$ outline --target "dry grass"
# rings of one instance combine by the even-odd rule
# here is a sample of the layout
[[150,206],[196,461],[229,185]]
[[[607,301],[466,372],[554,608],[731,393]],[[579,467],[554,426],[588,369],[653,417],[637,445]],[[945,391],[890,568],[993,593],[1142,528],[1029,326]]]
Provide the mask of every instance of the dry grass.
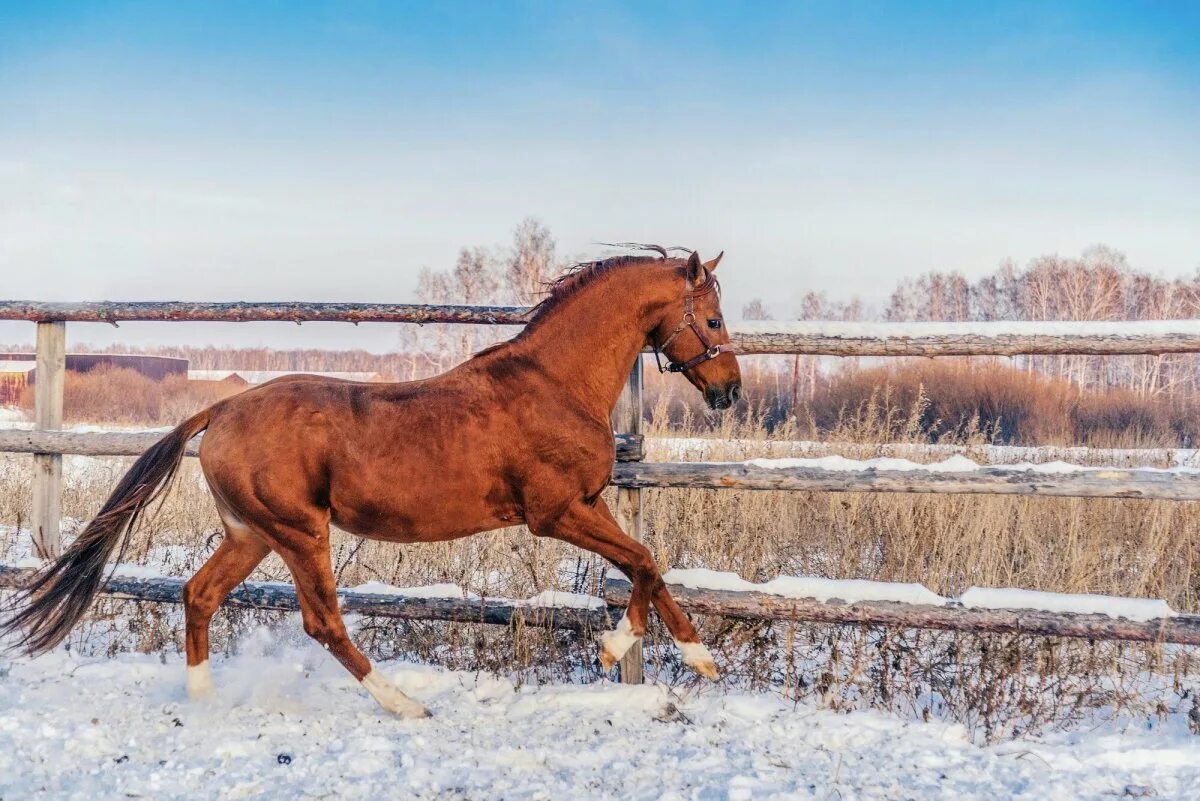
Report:
[[[171,376],[161,381],[152,380],[131,369],[104,367],[84,373],[70,371],[66,373],[64,391],[64,419],[66,424],[173,425],[202,409],[240,390],[237,386],[213,382],[189,382],[184,376]],[[34,408],[34,387],[28,387],[22,394],[21,405],[28,412]]]
[[[922,582],[937,592],[955,594],[971,586],[1008,586],[1066,592],[1085,592],[1166,598],[1178,609],[1200,611],[1200,505],[1165,501],[1064,499],[1006,496],[775,492],[658,489],[646,491],[647,538],[658,559],[666,565],[733,570],[754,581],[785,574]],[[879,392],[852,413],[844,411],[833,427],[817,433],[831,443],[925,442],[928,433],[922,422],[929,403],[921,393],[906,406]],[[776,428],[769,436],[759,421],[720,417],[704,421],[685,417],[686,433],[711,437],[704,458],[716,460],[739,460],[766,455],[768,441],[812,435],[792,422]],[[669,402],[664,397],[652,414],[647,434],[661,437],[681,433],[664,415]],[[978,444],[987,438],[978,426],[967,424],[938,440],[943,443]],[[862,456],[833,444],[830,451]]]

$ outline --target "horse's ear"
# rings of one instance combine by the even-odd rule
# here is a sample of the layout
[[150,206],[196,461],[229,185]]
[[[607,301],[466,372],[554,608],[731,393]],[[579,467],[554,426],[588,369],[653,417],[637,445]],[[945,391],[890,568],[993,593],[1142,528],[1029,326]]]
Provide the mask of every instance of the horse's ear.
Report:
[[709,261],[704,263],[703,266],[710,272],[715,271],[723,257],[723,250],[718,255],[718,256]]
[[690,256],[687,265],[687,276],[690,283],[694,286],[698,286],[704,282],[707,277],[705,265],[701,261],[697,251],[693,251]]

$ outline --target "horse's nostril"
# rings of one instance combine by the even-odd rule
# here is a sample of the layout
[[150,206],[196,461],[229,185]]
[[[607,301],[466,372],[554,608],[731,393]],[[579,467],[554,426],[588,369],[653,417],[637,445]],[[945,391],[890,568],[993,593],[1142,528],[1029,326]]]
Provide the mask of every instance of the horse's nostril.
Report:
[[728,391],[728,395],[731,401],[735,403],[741,398],[741,389],[740,384],[734,383],[736,384],[731,385]]

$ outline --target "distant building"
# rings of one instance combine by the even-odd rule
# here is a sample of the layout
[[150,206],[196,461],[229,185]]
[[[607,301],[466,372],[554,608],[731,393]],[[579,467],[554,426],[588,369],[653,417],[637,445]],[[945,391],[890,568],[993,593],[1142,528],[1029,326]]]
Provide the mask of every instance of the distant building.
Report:
[[24,389],[31,384],[30,379],[35,368],[35,361],[11,360],[0,357],[0,405],[10,405],[18,403]]
[[[162,380],[170,376],[186,377],[188,370],[188,360],[181,358],[133,354],[66,354],[66,371],[84,373],[103,368],[118,369],[129,369],[151,380]],[[0,353],[0,362],[12,362],[33,364],[37,357],[32,353]],[[31,366],[28,372],[28,385],[35,383],[35,372]]]
[[197,382],[223,383],[241,386],[258,385],[277,378],[292,375],[311,375],[358,382],[377,382],[383,380],[378,372],[300,371],[240,370],[187,370],[188,381]]

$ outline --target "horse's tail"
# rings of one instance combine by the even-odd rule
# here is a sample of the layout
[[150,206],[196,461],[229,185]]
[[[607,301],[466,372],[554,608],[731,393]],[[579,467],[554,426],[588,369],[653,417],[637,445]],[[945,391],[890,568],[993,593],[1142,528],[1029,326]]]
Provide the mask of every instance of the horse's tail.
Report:
[[188,419],[141,455],[120,481],[98,514],[57,560],[43,569],[8,608],[17,610],[0,623],[0,636],[19,632],[19,638],[8,647],[32,654],[47,652],[61,642],[86,611],[103,584],[105,564],[120,540],[123,553],[131,531],[144,509],[168,487],[180,464],[188,441],[210,424],[211,407]]

